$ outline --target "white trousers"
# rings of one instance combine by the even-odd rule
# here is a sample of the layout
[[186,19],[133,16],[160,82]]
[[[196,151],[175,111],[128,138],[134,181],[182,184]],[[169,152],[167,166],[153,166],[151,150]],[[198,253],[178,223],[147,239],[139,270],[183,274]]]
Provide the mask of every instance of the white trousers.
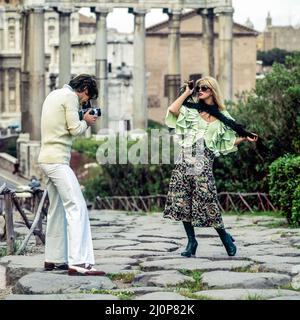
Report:
[[47,216],[45,255],[45,262],[62,263],[67,263],[70,265],[87,263],[94,265],[94,257],[93,248],[90,225],[87,207],[78,181],[73,171],[68,164],[41,164],[40,166],[46,177],[46,183],[50,204]]

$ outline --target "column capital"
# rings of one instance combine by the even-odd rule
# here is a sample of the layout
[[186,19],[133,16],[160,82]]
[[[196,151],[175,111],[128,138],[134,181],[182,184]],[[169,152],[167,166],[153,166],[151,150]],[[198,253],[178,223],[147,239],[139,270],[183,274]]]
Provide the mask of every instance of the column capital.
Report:
[[31,12],[40,13],[44,13],[44,12],[46,8],[43,6],[22,6],[19,10],[20,13],[23,14],[29,13]]
[[214,13],[220,15],[225,15],[232,16],[234,12],[234,8],[232,7],[218,7],[214,9]]
[[149,11],[148,9],[142,8],[128,8],[128,13],[131,13],[135,15],[140,15],[140,16],[144,15],[145,16]]
[[91,8],[91,12],[93,12],[93,13],[101,15],[106,16],[111,12],[112,12],[112,9],[111,8],[107,8],[96,6],[97,7],[93,7]]
[[61,15],[70,15],[75,11],[71,8],[67,7],[53,7],[54,11],[60,14]]
[[199,9],[197,10],[197,14],[204,16],[214,16],[212,15],[216,14],[216,8],[208,8],[210,9],[204,8],[206,9]]
[[181,16],[182,12],[182,9],[176,9],[164,8],[162,11],[170,16],[170,15],[177,16]]

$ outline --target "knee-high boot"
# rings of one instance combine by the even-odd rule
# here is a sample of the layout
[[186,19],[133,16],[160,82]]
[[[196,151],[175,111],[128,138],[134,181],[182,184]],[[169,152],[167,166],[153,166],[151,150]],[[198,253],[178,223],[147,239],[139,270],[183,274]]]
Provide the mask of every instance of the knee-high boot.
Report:
[[196,240],[195,235],[194,228],[190,222],[187,222],[183,221],[183,223],[188,239],[188,243],[185,250],[181,254],[182,256],[187,257],[195,256],[196,251],[198,244]]
[[221,228],[215,228],[215,229],[219,235],[220,238],[229,256],[234,256],[236,253],[237,249],[234,243],[232,242],[236,241],[234,239],[225,229]]

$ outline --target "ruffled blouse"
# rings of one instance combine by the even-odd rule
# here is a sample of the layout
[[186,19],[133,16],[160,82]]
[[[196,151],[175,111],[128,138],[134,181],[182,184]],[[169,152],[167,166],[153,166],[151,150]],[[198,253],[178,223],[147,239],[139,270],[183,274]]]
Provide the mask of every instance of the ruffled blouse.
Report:
[[[237,151],[237,147],[235,144],[236,134],[233,130],[218,119],[212,122],[207,122],[201,117],[196,109],[188,108],[184,106],[181,106],[179,116],[177,117],[168,110],[165,118],[165,122],[168,127],[175,129],[175,133],[182,136],[182,139],[179,139],[179,144],[184,147],[190,147],[197,141],[202,138],[203,138],[208,149],[214,152],[215,156],[225,155],[229,153]],[[234,120],[227,111],[220,111],[227,117]]]

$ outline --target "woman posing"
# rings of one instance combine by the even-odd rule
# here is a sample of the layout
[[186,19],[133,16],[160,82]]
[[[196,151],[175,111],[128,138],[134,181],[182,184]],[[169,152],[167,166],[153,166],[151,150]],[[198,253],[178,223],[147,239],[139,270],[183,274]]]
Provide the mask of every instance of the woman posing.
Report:
[[237,250],[232,237],[225,229],[217,199],[217,192],[213,175],[213,163],[215,156],[224,155],[237,150],[237,145],[244,141],[254,142],[258,139],[257,135],[245,131],[241,125],[237,124],[226,110],[222,100],[218,83],[213,77],[206,77],[198,80],[194,89],[193,86],[185,85],[185,91],[169,106],[165,121],[168,127],[175,128],[175,132],[181,136],[180,144],[182,148],[171,177],[164,213],[164,217],[183,222],[188,239],[187,247],[180,255],[190,257],[195,255],[198,244],[195,236],[194,227],[214,227],[218,234],[229,256],[234,256]]

